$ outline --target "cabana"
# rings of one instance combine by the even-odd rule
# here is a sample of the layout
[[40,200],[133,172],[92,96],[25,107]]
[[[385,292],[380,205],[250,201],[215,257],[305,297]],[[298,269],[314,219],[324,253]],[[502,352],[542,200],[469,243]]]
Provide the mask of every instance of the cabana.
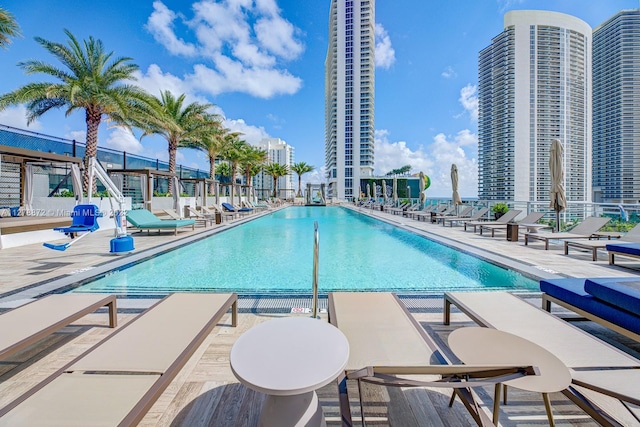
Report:
[[[81,158],[8,146],[0,145],[0,248],[5,248],[46,241],[57,235],[52,229],[56,227],[65,227],[71,224],[70,213],[75,205],[82,197],[82,188],[80,172]],[[70,187],[73,189],[74,197],[52,197],[62,190]]]

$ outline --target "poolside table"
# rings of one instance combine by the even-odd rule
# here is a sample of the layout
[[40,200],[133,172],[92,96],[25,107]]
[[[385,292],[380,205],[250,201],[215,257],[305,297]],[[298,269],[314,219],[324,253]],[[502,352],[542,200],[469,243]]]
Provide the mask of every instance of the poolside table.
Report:
[[231,349],[230,360],[231,369],[240,382],[253,390],[267,394],[262,408],[258,425],[263,426],[327,426],[315,390],[334,380],[343,372],[348,360],[349,346],[346,336],[337,328],[321,320],[304,317],[288,317],[268,321],[255,326],[240,336]]

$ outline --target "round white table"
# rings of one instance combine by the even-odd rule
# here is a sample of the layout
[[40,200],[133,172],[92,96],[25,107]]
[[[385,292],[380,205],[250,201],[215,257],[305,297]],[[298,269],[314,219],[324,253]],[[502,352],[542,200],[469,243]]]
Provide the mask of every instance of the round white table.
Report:
[[349,347],[347,339],[343,333],[332,325],[317,319],[297,317],[288,317],[268,321],[257,325],[240,336],[232,348],[230,356],[230,363],[233,373],[240,382],[253,390],[267,394],[260,416],[259,426],[327,426],[315,390],[336,379],[345,368],[349,355]]
[[[526,376],[508,381],[503,384],[524,390],[542,393],[546,411],[551,427],[554,423],[548,393],[562,391],[570,385],[572,379],[570,371],[561,360],[547,350],[534,343],[512,334],[494,329],[478,327],[464,327],[455,330],[449,335],[448,342],[450,348],[453,352],[463,363],[468,364],[480,365],[484,364],[529,365],[539,368],[539,375]],[[495,388],[493,421],[497,425],[499,412],[500,390],[500,383]]]

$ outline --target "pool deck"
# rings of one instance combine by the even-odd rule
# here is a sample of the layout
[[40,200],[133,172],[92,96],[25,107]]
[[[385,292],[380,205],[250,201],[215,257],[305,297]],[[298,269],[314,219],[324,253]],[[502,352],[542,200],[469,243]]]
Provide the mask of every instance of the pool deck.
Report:
[[[240,385],[231,372],[228,361],[231,346],[242,333],[256,324],[277,317],[293,315],[282,311],[295,307],[308,308],[309,300],[275,301],[276,308],[259,310],[256,300],[241,302],[238,328],[231,328],[229,315],[212,332],[141,422],[141,426],[257,425],[257,409],[264,397]],[[172,232],[154,233],[133,233],[136,250],[130,255],[113,255],[108,252],[112,231],[99,231],[63,252],[52,251],[38,244],[0,250],[0,310],[17,306],[32,298],[111,267],[112,263],[126,264],[255,218],[252,214],[247,218],[195,230],[180,231],[176,237]],[[640,261],[619,257],[620,266],[609,266],[604,252],[596,263],[592,261],[590,252],[571,251],[568,257],[563,254],[562,245],[554,245],[546,252],[540,242],[525,246],[522,238],[517,242],[506,242],[505,233],[496,233],[496,238],[467,231],[460,227],[449,227],[417,221],[363,208],[361,213],[376,217],[503,265],[515,268],[532,277],[636,277],[640,269]],[[27,349],[0,363],[0,408],[112,332],[103,313],[89,315]],[[421,425],[475,425],[460,402],[448,409],[449,391],[368,386],[364,388],[367,419],[370,424],[404,426]],[[546,425],[543,401],[538,394],[514,390],[509,393],[509,404],[501,406],[501,426]],[[428,332],[444,343],[451,330],[474,323],[464,315],[454,311],[450,327],[442,325],[442,298],[430,298],[427,304],[411,311]],[[551,399],[557,426],[590,426],[596,424],[561,394],[553,393]],[[620,336],[588,321],[574,323],[637,357],[640,353],[640,344]],[[331,383],[318,391],[328,426],[340,426],[336,385]],[[149,300],[119,300],[119,325],[124,325],[149,305]],[[492,404],[492,388],[478,390],[482,407],[490,411]],[[539,305],[539,298],[534,294],[526,296],[531,303]],[[358,426],[358,406],[355,401],[352,408]],[[627,425],[640,425],[636,420],[628,420]],[[268,211],[257,215],[270,215]]]

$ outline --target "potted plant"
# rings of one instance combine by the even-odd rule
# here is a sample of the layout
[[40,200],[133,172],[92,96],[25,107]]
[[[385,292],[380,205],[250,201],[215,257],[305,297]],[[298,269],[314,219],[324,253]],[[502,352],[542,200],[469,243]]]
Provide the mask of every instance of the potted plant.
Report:
[[493,206],[492,211],[494,214],[494,218],[497,219],[499,218],[510,209],[506,203],[498,202],[500,203],[497,203]]

